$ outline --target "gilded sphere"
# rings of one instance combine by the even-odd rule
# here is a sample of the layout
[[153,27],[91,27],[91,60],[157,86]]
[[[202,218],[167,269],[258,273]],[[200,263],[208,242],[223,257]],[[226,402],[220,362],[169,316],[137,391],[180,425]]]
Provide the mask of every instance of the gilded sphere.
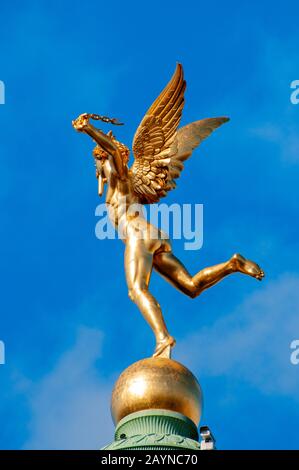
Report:
[[184,366],[178,362],[171,359],[160,357],[151,357],[137,362],[128,367],[119,377],[114,387],[112,394],[111,410],[114,423],[117,424],[121,419],[130,414],[139,411],[153,409],[161,409],[168,410],[180,413],[192,420],[197,427],[200,420],[202,409],[202,394],[200,386],[193,374]]

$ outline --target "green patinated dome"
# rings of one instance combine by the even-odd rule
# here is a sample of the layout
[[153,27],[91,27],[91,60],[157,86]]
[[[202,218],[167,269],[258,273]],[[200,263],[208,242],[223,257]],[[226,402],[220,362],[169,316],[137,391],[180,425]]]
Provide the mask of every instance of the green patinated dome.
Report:
[[198,440],[198,432],[196,426],[190,419],[180,413],[160,409],[156,410],[151,410],[136,412],[129,415],[124,418],[118,423],[115,433],[115,441],[101,450],[170,450],[181,449],[199,451],[201,446]]

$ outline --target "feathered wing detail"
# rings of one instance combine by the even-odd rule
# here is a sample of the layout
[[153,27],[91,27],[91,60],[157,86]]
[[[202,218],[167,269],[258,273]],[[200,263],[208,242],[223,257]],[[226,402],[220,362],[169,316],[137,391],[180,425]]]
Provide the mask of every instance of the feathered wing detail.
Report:
[[133,188],[141,203],[155,203],[169,191],[175,187],[174,179],[178,178],[183,168],[183,161],[187,159],[195,148],[215,129],[229,119],[224,117],[204,119],[185,126],[177,131],[184,104],[184,93],[186,86],[183,76],[182,64],[178,64],[171,80],[147,112],[136,132],[133,142],[133,149],[135,160],[130,171],[131,180]]
[[158,201],[162,196],[166,195],[167,187],[168,170],[170,149],[173,143],[176,131],[179,124],[184,104],[184,93],[186,85],[183,75],[183,67],[178,63],[176,69],[170,81],[149,109],[142,120],[135,134],[133,142],[133,151],[135,159],[134,163],[131,168],[131,178],[134,190],[142,203],[153,203]]
[[229,120],[229,117],[217,117],[215,118],[207,118],[202,120],[196,121],[181,128],[176,133],[175,138],[170,150],[171,157],[168,168],[168,182],[175,187],[175,183],[173,180],[179,177],[181,172],[184,167],[183,162],[190,157],[194,149],[216,129]]

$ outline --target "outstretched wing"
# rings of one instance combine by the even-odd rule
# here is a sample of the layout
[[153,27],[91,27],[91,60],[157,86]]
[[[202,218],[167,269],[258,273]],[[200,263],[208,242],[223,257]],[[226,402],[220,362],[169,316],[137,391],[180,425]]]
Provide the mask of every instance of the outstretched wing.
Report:
[[166,195],[169,190],[173,189],[176,185],[174,180],[179,177],[183,167],[183,162],[191,155],[193,150],[220,125],[229,120],[225,117],[207,118],[187,125],[177,131],[184,103],[184,93],[186,85],[183,76],[183,67],[179,63],[171,80],[147,112],[136,132],[133,143],[133,149],[135,160],[131,168],[131,179],[134,190],[142,203],[153,203],[158,202],[160,198]]
[[173,143],[176,131],[179,124],[184,104],[184,93],[186,86],[183,75],[183,69],[181,64],[177,64],[174,74],[170,81],[149,109],[140,124],[135,134],[133,142],[133,151],[135,159],[134,163],[131,168],[131,177],[133,186],[142,203],[150,203],[157,202],[162,196],[166,195],[168,174],[169,156],[170,149]]
[[190,157],[194,149],[216,129],[230,119],[227,117],[218,117],[214,118],[208,118],[196,121],[181,128],[177,131],[172,145],[170,149],[168,169],[168,179],[169,183],[175,185],[174,179],[179,177],[183,167],[183,162]]

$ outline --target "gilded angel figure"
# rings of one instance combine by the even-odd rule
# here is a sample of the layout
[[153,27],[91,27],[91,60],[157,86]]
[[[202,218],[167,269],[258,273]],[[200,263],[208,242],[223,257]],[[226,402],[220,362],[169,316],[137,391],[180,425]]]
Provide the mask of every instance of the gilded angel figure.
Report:
[[107,185],[106,202],[111,220],[117,230],[121,226],[123,239],[125,243],[125,268],[129,297],[135,303],[153,331],[156,341],[154,356],[169,356],[175,340],[168,331],[159,304],[149,290],[150,279],[153,268],[177,289],[193,299],[230,274],[239,272],[260,280],[264,277],[264,273],[258,265],[239,254],[234,254],[229,260],[217,265],[200,270],[192,276],[173,252],[171,241],[166,234],[148,222],[141,211],[130,209],[139,205],[156,203],[176,186],[175,180],[180,176],[184,163],[191,155],[195,148],[217,128],[228,121],[227,117],[206,118],[179,128],[184,102],[184,94],[186,85],[181,64],[177,64],[174,75],[144,116],[134,136],[133,145],[134,164],[128,168],[129,148],[117,141],[111,131],[106,134],[91,124],[89,119],[96,119],[115,124],[120,124],[117,120],[86,113],[79,116],[72,124],[77,131],[88,134],[97,144],[93,152],[95,160],[100,195],[103,195],[104,185]]

